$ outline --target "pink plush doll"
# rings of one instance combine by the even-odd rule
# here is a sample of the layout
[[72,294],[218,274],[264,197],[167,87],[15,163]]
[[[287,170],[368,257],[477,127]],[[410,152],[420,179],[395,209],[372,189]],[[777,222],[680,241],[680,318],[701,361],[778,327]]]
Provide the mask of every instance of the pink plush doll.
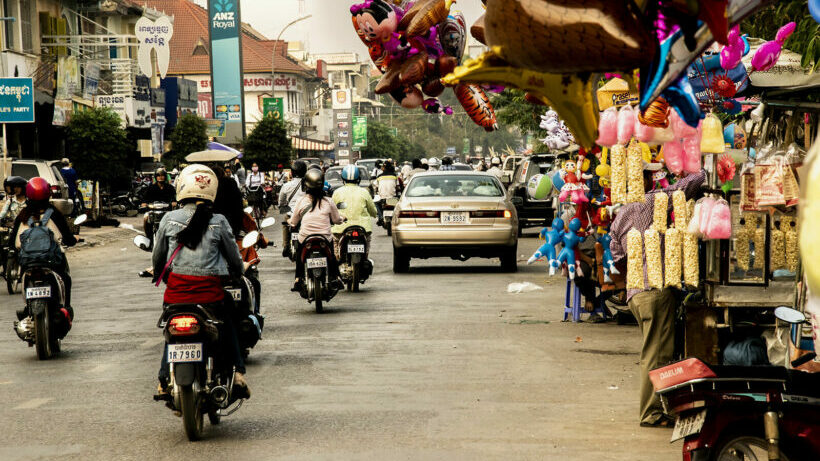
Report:
[[570,161],[565,161],[563,168],[565,172],[564,179],[565,185],[561,188],[561,192],[559,195],[559,199],[561,202],[565,202],[569,199],[572,203],[585,203],[589,201],[585,194],[587,187],[576,174],[578,168],[576,162]]

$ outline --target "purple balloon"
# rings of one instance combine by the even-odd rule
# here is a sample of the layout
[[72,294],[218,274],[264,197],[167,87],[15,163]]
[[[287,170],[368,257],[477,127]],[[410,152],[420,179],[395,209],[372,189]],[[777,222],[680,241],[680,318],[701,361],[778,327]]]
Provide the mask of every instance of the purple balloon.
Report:
[[790,22],[779,29],[775,40],[763,44],[756,52],[752,59],[752,67],[754,71],[766,71],[774,67],[781,54],[783,44],[794,31],[796,27],[796,23]]
[[737,67],[740,63],[745,50],[745,43],[740,34],[739,25],[735,25],[730,31],[728,35],[728,44],[721,50],[720,57],[720,63],[722,68],[728,71]]

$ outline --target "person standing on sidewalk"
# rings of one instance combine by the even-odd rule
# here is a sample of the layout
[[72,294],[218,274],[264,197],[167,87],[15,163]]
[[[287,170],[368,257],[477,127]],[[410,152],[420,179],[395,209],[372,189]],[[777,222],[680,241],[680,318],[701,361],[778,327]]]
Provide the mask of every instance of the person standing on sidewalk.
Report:
[[[67,186],[69,198],[74,206],[72,213],[72,215],[78,215],[84,211],[84,204],[82,194],[77,194],[78,190],[77,187],[79,182],[79,178],[76,170],[72,167],[68,158],[63,158],[61,161],[62,167],[60,172]],[[80,208],[76,208],[78,204]]]
[[241,162],[238,158],[235,159],[233,171],[240,188],[245,185],[246,181],[246,171]]
[[[643,339],[640,355],[640,425],[646,427],[663,427],[670,426],[671,420],[664,412],[660,401],[649,379],[648,371],[673,361],[675,335],[675,318],[677,303],[675,292],[670,288],[660,289],[628,289],[627,299],[630,310],[637,320]],[[704,171],[686,176],[673,185],[662,190],[650,191],[653,183],[651,171],[644,170],[644,185],[646,193],[645,203],[634,203],[626,205],[619,210],[610,228],[612,257],[618,265],[626,260],[627,248],[627,235],[630,230],[636,229],[642,233],[652,226],[656,193],[667,192],[670,202],[668,209],[672,209],[672,191],[681,190],[685,193],[687,200],[697,195],[706,178]],[[646,270],[646,262],[644,262],[644,287],[649,286]]]

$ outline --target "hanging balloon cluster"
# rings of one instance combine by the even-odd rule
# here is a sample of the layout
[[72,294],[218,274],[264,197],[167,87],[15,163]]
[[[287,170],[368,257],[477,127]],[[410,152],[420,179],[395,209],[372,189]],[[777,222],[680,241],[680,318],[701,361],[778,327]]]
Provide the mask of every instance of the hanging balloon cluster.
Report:
[[[370,57],[383,75],[375,88],[376,94],[389,94],[403,107],[408,109],[423,108],[426,112],[434,114],[442,113],[450,115],[454,112],[451,107],[443,105],[438,98],[447,88],[439,80],[451,72],[461,63],[467,39],[466,21],[460,13],[449,13],[454,0],[433,0],[401,1],[369,0],[351,7],[353,26],[364,43],[368,46]],[[454,87],[455,95],[465,110],[474,122],[488,131],[497,130],[497,121],[494,110],[485,91],[479,85],[461,84]]]

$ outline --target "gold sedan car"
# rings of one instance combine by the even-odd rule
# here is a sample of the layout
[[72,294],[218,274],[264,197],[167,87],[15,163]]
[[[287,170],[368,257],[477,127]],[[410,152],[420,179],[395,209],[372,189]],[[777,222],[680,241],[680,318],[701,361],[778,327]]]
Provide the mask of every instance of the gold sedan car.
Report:
[[392,223],[393,255],[393,269],[395,273],[408,272],[411,258],[447,257],[464,261],[472,257],[491,258],[500,258],[502,270],[512,272],[517,270],[518,219],[516,211],[500,181],[494,176],[487,173],[459,171],[442,171],[414,175],[395,209]]

